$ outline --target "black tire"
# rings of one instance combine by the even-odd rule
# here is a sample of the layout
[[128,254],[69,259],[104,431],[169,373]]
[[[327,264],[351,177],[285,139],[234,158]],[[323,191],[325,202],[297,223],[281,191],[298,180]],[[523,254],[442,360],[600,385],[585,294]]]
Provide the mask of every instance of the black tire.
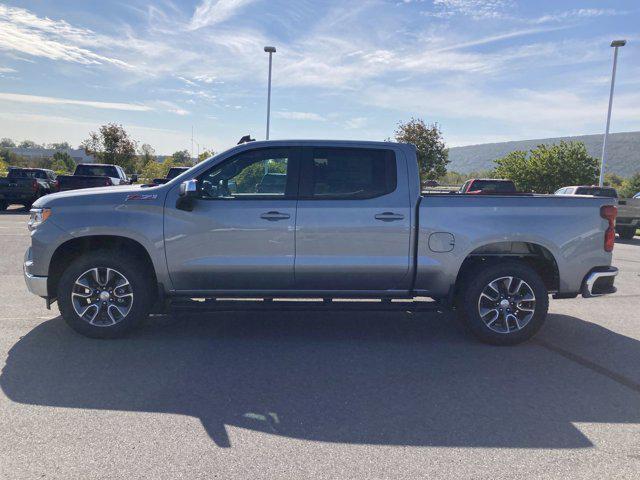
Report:
[[[489,344],[502,346],[519,344],[531,338],[541,327],[546,319],[549,301],[548,292],[542,280],[535,270],[523,262],[513,261],[506,261],[499,263],[489,264],[469,273],[461,287],[458,299],[458,311],[461,318],[470,331],[481,341]],[[505,300],[510,298],[515,301],[507,308],[500,310],[499,306],[501,294],[495,292],[488,284],[506,277],[512,277],[525,282],[513,297],[507,294]],[[494,302],[485,295],[481,300],[481,294],[488,292],[496,296],[497,301],[487,308],[491,312],[496,311],[497,319],[492,323],[493,313],[489,313],[483,318],[480,313],[481,302]],[[533,303],[525,300],[525,293],[530,290],[534,295],[535,299]],[[498,281],[499,290],[509,283],[508,279]],[[532,314],[518,310],[520,307],[534,309]],[[511,289],[516,290],[518,282]],[[481,303],[484,308],[487,303]]]
[[[61,314],[68,325],[80,334],[93,338],[115,338],[123,336],[147,318],[154,299],[154,277],[149,267],[134,257],[114,250],[100,250],[93,252],[86,253],[72,261],[63,273],[58,284],[57,293],[57,300]],[[79,316],[74,307],[72,299],[72,294],[77,279],[86,272],[95,268],[103,269],[109,268],[124,276],[129,283],[132,296],[130,309],[125,316],[112,325],[93,324]],[[98,314],[108,320],[104,307],[99,307]]]
[[0,201],[0,211],[5,211],[8,207],[8,206],[7,202],[3,200],[4,201]]
[[622,239],[629,240],[633,239],[635,235],[636,229],[637,228],[633,227],[621,226],[622,227],[617,227],[617,232]]

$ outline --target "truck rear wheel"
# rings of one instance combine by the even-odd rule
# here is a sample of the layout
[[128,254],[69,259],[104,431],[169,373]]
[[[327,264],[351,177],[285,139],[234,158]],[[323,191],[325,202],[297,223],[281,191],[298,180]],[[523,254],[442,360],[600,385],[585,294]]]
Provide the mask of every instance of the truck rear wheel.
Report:
[[634,227],[622,226],[616,228],[617,233],[619,234],[620,238],[627,240],[632,240],[635,235],[636,228]]
[[545,321],[548,309],[548,292],[542,280],[535,270],[523,263],[514,261],[507,261],[482,267],[467,276],[461,289],[459,299],[459,311],[465,324],[477,338],[483,342],[495,345],[514,345],[530,339],[540,328]]
[[147,317],[152,303],[153,287],[149,281],[148,268],[134,257],[115,251],[104,250],[85,254],[72,261],[60,278],[57,291],[59,309],[66,323],[77,332],[92,338],[114,338],[123,336]]

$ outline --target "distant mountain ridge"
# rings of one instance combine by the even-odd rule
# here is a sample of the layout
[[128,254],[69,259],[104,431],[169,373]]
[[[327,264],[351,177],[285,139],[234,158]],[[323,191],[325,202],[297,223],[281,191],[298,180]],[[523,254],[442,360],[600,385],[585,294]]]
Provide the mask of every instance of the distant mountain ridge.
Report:
[[[549,144],[558,143],[562,140],[567,141],[578,141],[584,143],[589,154],[599,159],[602,151],[603,134],[589,135],[503,142],[449,148],[449,158],[451,162],[447,167],[449,171],[465,173],[492,169],[495,165],[492,160],[500,158],[515,150],[523,150],[528,151],[542,144]],[[626,177],[640,171],[640,131],[609,134],[608,138],[606,172]]]

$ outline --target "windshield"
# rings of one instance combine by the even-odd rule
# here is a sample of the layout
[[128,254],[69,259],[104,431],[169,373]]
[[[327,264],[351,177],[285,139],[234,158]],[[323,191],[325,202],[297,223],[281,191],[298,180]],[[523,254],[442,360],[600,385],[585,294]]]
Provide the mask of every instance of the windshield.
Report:
[[576,190],[576,194],[581,195],[589,195],[605,197],[612,198],[617,198],[618,196],[616,190],[612,188],[600,187],[580,187]]
[[37,170],[21,169],[10,169],[8,175],[9,178],[46,178],[46,173],[42,171]]
[[75,171],[74,175],[91,176],[106,176],[114,178],[119,178],[118,172],[115,166],[105,165],[78,165]]
[[510,181],[484,180],[475,180],[470,188],[471,191],[498,192],[511,193],[516,191],[514,184]]

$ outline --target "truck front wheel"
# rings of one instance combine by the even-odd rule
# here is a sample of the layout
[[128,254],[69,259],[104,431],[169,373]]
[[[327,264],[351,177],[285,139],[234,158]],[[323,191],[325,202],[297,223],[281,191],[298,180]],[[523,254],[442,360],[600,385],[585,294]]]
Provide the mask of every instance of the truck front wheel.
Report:
[[530,339],[540,328],[545,321],[548,309],[548,292],[542,280],[535,270],[523,262],[506,261],[500,263],[484,266],[469,274],[461,287],[458,305],[461,316],[467,326],[475,336],[483,342],[495,345],[514,345]]
[[84,254],[71,262],[62,275],[58,284],[57,295],[60,311],[67,324],[77,332],[92,338],[113,338],[123,336],[148,316],[152,301],[153,286],[149,280],[148,268],[134,257],[117,251],[103,250]]

